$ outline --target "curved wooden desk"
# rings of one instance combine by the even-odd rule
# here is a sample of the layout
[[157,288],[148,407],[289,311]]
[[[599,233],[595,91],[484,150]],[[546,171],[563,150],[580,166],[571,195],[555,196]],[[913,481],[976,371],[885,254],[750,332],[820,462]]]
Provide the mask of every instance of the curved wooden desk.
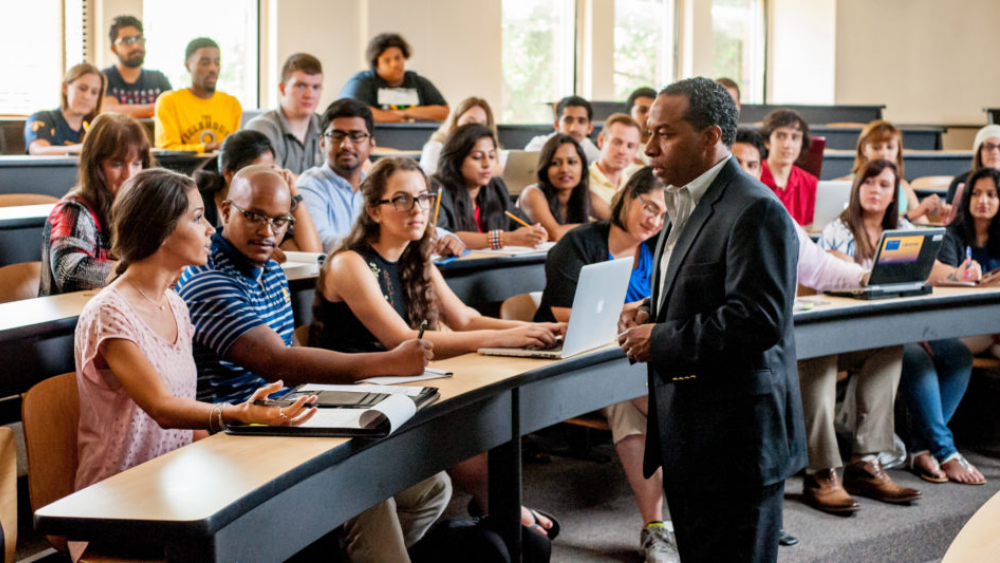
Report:
[[959,563],[990,562],[1000,560],[1000,534],[998,530],[1000,526],[1000,492],[988,500],[972,517],[963,527],[944,555],[941,563]]

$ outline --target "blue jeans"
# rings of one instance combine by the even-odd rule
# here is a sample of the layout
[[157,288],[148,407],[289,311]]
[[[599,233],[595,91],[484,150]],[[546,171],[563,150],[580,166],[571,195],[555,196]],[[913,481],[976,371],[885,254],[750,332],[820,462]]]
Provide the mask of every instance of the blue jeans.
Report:
[[929,341],[932,357],[920,343],[905,344],[904,348],[902,372],[899,389],[910,413],[912,421],[911,451],[916,452],[928,450],[939,462],[957,452],[952,434],[947,425],[961,401],[969,382],[972,368],[972,355],[968,348],[957,339]]

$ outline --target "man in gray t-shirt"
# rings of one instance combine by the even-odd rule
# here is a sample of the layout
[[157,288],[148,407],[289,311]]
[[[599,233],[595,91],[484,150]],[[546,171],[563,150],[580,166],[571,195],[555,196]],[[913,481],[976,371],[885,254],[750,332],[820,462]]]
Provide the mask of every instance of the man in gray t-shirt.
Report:
[[297,174],[324,162],[320,144],[321,130],[318,117],[315,112],[321,96],[323,79],[321,63],[313,56],[301,52],[290,56],[284,64],[279,85],[280,103],[279,108],[269,111],[254,118],[245,125],[246,129],[258,131],[267,136],[274,149],[275,164]]

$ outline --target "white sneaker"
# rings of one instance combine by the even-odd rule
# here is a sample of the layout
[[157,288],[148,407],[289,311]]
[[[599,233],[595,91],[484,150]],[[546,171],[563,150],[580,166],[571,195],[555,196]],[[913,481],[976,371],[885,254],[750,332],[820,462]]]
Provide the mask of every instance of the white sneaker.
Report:
[[671,533],[667,530],[665,526],[659,525],[658,526],[646,527],[642,529],[640,538],[641,548],[640,552],[645,558],[645,563],[680,563],[680,559]]

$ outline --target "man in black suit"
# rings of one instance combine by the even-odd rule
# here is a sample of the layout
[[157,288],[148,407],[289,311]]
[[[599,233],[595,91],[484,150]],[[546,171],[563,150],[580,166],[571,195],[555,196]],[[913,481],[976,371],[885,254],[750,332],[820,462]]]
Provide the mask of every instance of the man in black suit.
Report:
[[737,109],[725,89],[706,77],[679,81],[661,91],[652,107],[648,124],[651,136],[645,150],[656,175],[664,182],[669,218],[657,248],[651,298],[640,309],[623,313],[619,327],[621,348],[632,360],[648,362],[650,399],[644,470],[647,477],[662,464],[664,485],[682,562],[776,561],[785,478],[805,466],[807,458],[791,316],[796,288],[797,238],[791,218],[770,190],[744,173],[730,151],[737,129]]

